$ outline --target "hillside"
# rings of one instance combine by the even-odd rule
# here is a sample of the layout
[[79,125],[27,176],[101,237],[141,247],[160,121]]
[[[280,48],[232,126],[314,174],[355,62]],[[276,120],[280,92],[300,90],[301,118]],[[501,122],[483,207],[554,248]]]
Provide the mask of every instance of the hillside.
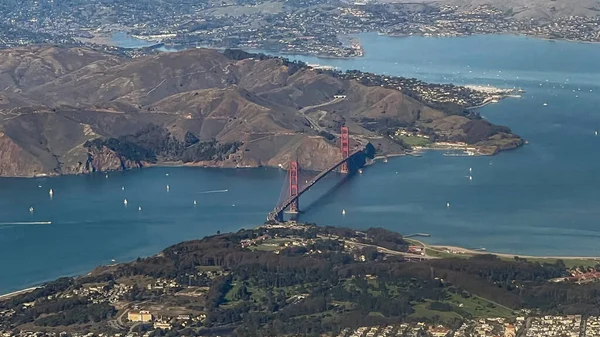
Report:
[[[473,336],[463,331],[485,326],[496,333],[487,335],[510,336],[503,331],[517,330],[519,336],[538,336],[535,325],[528,324],[545,315],[562,315],[557,323],[544,323],[555,329],[574,314],[599,315],[598,300],[599,283],[595,280],[580,284],[556,281],[568,278],[569,272],[561,259],[551,263],[485,254],[468,257],[439,258],[411,253],[408,239],[399,234],[380,228],[358,231],[354,229],[292,224],[262,226],[175,244],[154,256],[127,263],[99,267],[87,275],[75,278],[63,277],[34,290],[0,300],[0,333],[7,332],[6,336],[17,336],[13,331],[26,332],[18,336],[33,336],[33,332],[67,335],[144,336],[352,336],[351,331],[369,326],[380,333],[375,336]],[[139,310],[147,311],[146,322],[139,322]],[[433,334],[440,326],[444,327],[445,334]],[[584,266],[576,272],[589,271]]]
[[[440,140],[466,142],[488,154],[521,145],[523,141],[505,128],[496,128],[472,117],[451,115],[429,107],[397,90],[363,84],[313,70],[303,65],[266,57],[231,57],[213,50],[199,49],[129,59],[81,48],[62,48],[45,46],[0,50],[0,122],[0,176],[22,176],[68,174],[121,169],[166,163],[228,167],[279,166],[298,156],[302,167],[318,170],[328,166],[340,156],[335,136],[341,125],[347,125],[356,139],[372,142],[381,154],[403,152],[408,146],[401,141],[391,139],[386,136],[401,127],[425,128]],[[311,156],[317,149],[322,156]],[[341,92],[346,98],[334,98]],[[476,127],[468,126],[476,121]]]

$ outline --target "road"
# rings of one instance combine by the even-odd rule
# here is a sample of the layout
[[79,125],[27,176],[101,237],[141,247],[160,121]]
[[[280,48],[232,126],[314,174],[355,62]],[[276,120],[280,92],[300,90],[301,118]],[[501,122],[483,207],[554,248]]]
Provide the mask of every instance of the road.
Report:
[[392,250],[382,247],[375,245],[370,244],[358,243],[353,241],[345,240],[346,244],[360,248],[371,247],[377,249],[377,251],[386,254],[402,256],[406,258],[416,259],[423,260],[431,259],[435,259],[437,257],[433,257],[425,255],[420,255],[411,253],[403,252]]
[[306,114],[309,110],[323,107],[335,104],[340,102],[344,100],[344,98],[340,97],[338,98],[334,98],[333,100],[321,104],[304,107],[303,108],[299,110],[299,113],[303,115],[309,122],[310,123],[312,128],[320,132],[324,131],[327,132],[323,128],[318,125],[318,123],[308,116]]
[[477,255],[492,254],[501,257],[511,259],[517,256],[521,258],[530,259],[546,259],[553,260],[551,259],[572,260],[589,260],[600,261],[600,257],[596,256],[584,256],[580,257],[572,256],[537,256],[529,255],[513,254],[499,253],[483,250],[474,250],[456,246],[438,245],[430,245],[418,240],[411,238],[410,240],[417,243],[427,249],[441,253],[447,254],[447,250],[455,252],[459,254],[472,255]]

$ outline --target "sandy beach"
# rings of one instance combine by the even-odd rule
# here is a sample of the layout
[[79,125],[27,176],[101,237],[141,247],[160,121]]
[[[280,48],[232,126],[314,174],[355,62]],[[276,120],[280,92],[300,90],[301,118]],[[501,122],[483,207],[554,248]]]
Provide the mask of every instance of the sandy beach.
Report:
[[0,301],[5,300],[18,295],[27,293],[39,288],[41,288],[36,286],[37,287],[33,287],[24,289],[9,293],[1,295],[0,296]]

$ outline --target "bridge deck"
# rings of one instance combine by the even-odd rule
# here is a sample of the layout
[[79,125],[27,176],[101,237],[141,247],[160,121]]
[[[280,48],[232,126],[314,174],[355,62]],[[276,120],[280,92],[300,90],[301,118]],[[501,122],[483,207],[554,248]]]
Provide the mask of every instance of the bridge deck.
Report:
[[279,221],[281,213],[287,208],[305,192],[309,189],[321,179],[347,161],[355,155],[364,150],[361,148],[358,149],[353,151],[348,157],[337,162],[333,165],[320,173],[299,190],[297,195],[289,197],[275,207],[273,211],[269,213],[267,217],[267,221]]

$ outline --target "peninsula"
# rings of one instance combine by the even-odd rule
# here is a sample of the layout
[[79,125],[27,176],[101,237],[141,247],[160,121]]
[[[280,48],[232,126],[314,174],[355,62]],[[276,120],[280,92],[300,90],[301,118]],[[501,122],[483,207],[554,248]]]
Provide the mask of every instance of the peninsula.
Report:
[[[342,125],[349,127],[353,143],[371,144],[376,155],[403,154],[420,144],[412,141],[419,138],[431,143],[459,144],[478,154],[492,154],[522,145],[524,141],[507,127],[492,125],[467,107],[480,104],[495,94],[452,85],[429,84],[417,80],[352,71],[344,73],[312,68],[303,63],[235,50],[218,51],[201,49],[130,58],[83,48],[39,46],[0,50],[0,85],[5,89],[0,94],[0,176],[30,176],[69,174],[136,168],[152,165],[191,165],[221,167],[284,166],[295,157],[305,169],[321,170],[331,165],[340,155],[337,134]],[[408,139],[403,131],[419,136]],[[311,156],[317,150],[322,156]]]
[[34,289],[0,298],[0,332],[4,336],[62,335],[67,336],[188,336],[209,335],[234,336],[295,335],[373,336],[472,336],[473,330],[501,335],[537,336],[557,330],[577,334],[593,333],[600,319],[597,291],[600,278],[596,260],[569,260],[499,256],[487,253],[450,252],[440,257],[441,248],[416,242],[397,233],[380,228],[361,230],[291,223],[265,225],[176,244],[154,256],[127,263],[99,267],[85,276],[61,278]]

